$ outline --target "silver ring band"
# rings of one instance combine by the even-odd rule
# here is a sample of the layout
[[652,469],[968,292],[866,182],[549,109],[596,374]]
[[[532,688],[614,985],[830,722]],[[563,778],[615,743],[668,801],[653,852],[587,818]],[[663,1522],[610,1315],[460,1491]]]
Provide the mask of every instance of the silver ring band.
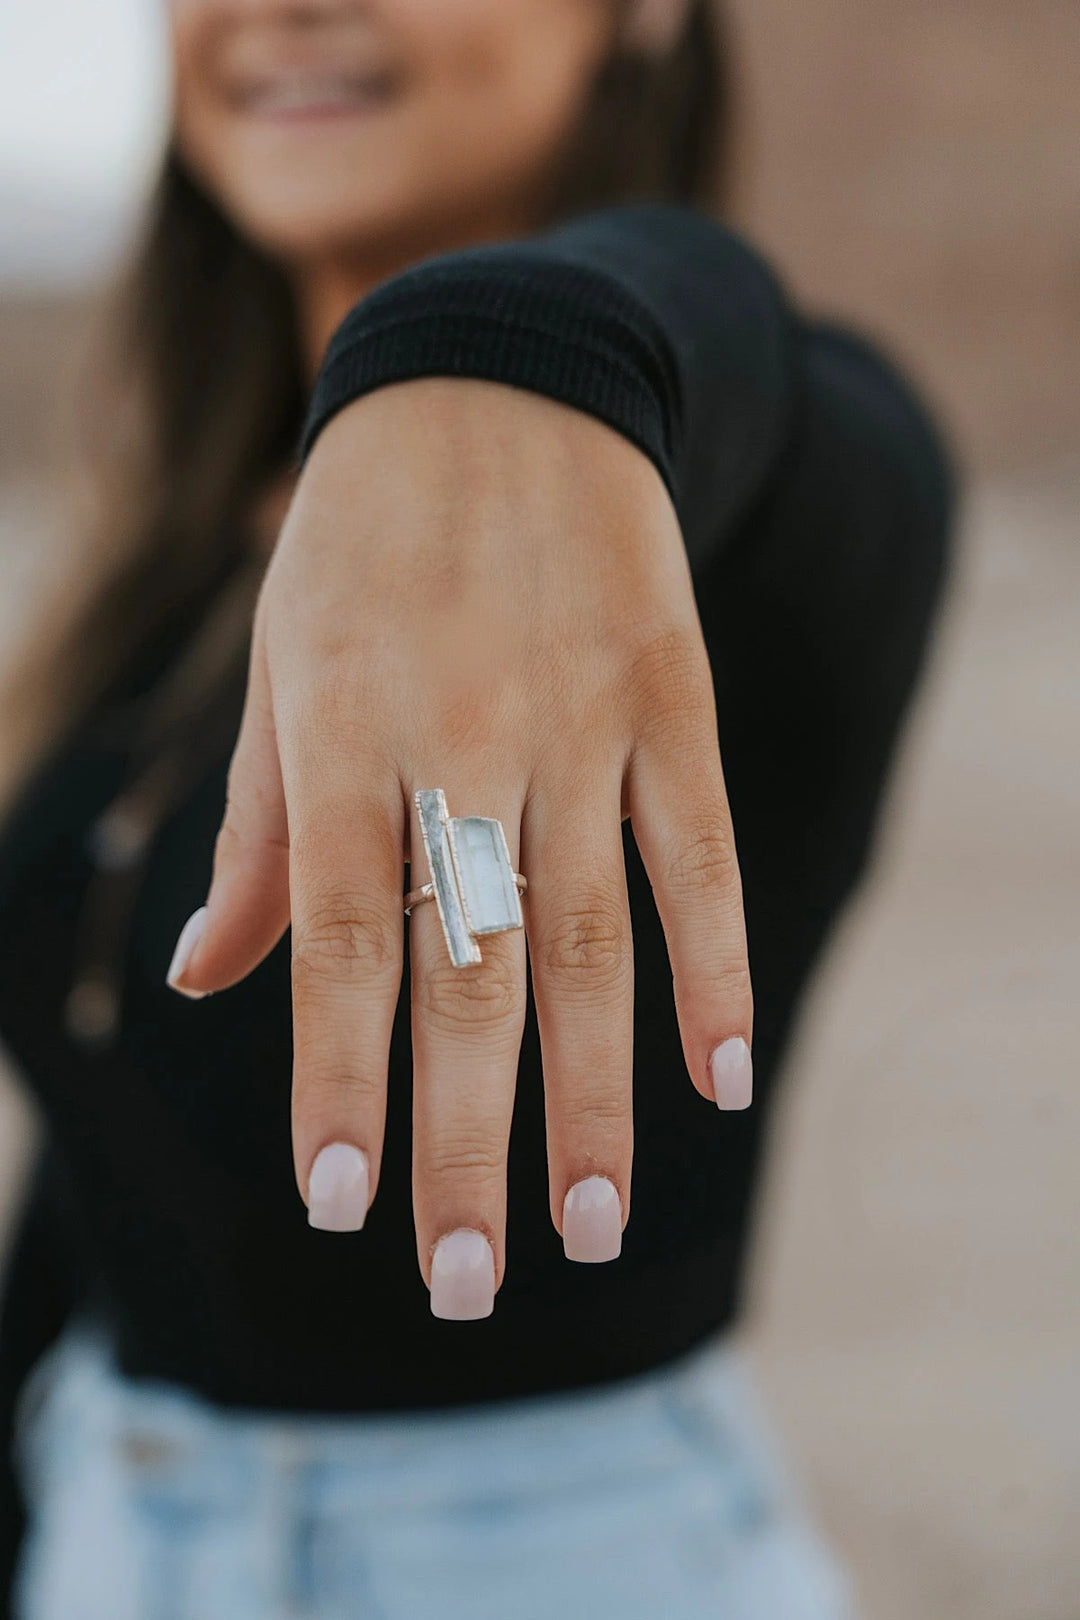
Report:
[[[424,902],[435,898],[434,884],[430,882],[412,889],[404,897],[404,911],[407,916],[417,906]],[[528,887],[527,879],[519,872],[514,872],[513,877],[519,893],[524,894]]]
[[434,898],[453,966],[462,967],[482,962],[478,937],[524,927],[520,895],[527,887],[526,878],[512,868],[504,830],[498,818],[477,816],[449,817],[443,789],[420,789],[413,794],[432,881],[409,891],[402,901],[407,915],[415,905]]

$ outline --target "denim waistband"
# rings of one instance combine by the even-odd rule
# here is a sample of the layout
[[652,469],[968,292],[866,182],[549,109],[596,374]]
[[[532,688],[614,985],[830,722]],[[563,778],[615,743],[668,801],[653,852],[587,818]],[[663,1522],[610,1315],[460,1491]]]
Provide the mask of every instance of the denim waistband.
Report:
[[327,1507],[335,1496],[359,1511],[377,1500],[384,1511],[397,1497],[412,1507],[451,1501],[464,1477],[482,1477],[490,1494],[588,1489],[627,1472],[663,1471],[681,1465],[689,1450],[704,1446],[718,1453],[769,1450],[755,1392],[736,1348],[726,1340],[714,1341],[669,1366],[615,1384],[471,1406],[388,1413],[308,1414],[221,1407],[178,1385],[127,1378],[116,1369],[106,1337],[92,1327],[71,1330],[32,1373],[19,1410],[19,1448],[31,1468],[47,1467],[57,1434],[88,1424],[142,1467],[196,1468],[202,1490],[214,1480],[225,1498],[236,1492],[238,1470],[317,1471]]
[[19,1577],[23,1620],[204,1620],[213,1613],[239,1620],[356,1620],[587,1620],[616,1612],[628,1620],[704,1620],[719,1613],[742,1620],[849,1620],[843,1584],[796,1503],[737,1348],[720,1340],[671,1365],[620,1383],[479,1406],[327,1416],[225,1408],[175,1385],[127,1378],[118,1371],[106,1340],[82,1328],[68,1332],[31,1376],[19,1414],[19,1451],[32,1528]]

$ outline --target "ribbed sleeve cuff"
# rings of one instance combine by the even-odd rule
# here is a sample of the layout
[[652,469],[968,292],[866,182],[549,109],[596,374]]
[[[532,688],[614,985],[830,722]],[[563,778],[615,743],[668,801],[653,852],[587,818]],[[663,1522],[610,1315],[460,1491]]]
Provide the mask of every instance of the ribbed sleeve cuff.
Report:
[[463,376],[499,381],[541,393],[593,415],[627,437],[653,460],[672,495],[681,428],[678,372],[667,340],[651,311],[612,276],[592,268],[566,263],[536,244],[516,243],[468,250],[421,263],[375,289],[355,306],[332,337],[318,376],[301,438],[300,459],[303,464],[325,423],[352,400],[387,383],[428,375]]

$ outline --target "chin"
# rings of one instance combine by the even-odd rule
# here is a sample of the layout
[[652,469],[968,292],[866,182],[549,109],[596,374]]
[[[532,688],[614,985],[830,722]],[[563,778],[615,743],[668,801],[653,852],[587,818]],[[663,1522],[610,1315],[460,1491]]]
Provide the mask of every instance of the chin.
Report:
[[316,184],[269,195],[226,199],[226,209],[241,231],[268,255],[291,263],[366,254],[415,230],[415,215],[405,206],[377,193],[358,195],[354,188],[345,194]]

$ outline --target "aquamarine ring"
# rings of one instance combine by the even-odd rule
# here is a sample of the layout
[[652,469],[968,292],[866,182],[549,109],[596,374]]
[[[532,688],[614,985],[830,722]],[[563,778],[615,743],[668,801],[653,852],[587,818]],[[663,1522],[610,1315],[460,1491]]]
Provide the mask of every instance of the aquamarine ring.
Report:
[[443,789],[420,789],[413,794],[432,881],[404,895],[404,911],[408,915],[415,906],[434,897],[453,966],[462,967],[482,962],[477,937],[524,927],[520,895],[527,889],[527,880],[512,867],[503,825],[497,818],[477,816],[449,817]]

